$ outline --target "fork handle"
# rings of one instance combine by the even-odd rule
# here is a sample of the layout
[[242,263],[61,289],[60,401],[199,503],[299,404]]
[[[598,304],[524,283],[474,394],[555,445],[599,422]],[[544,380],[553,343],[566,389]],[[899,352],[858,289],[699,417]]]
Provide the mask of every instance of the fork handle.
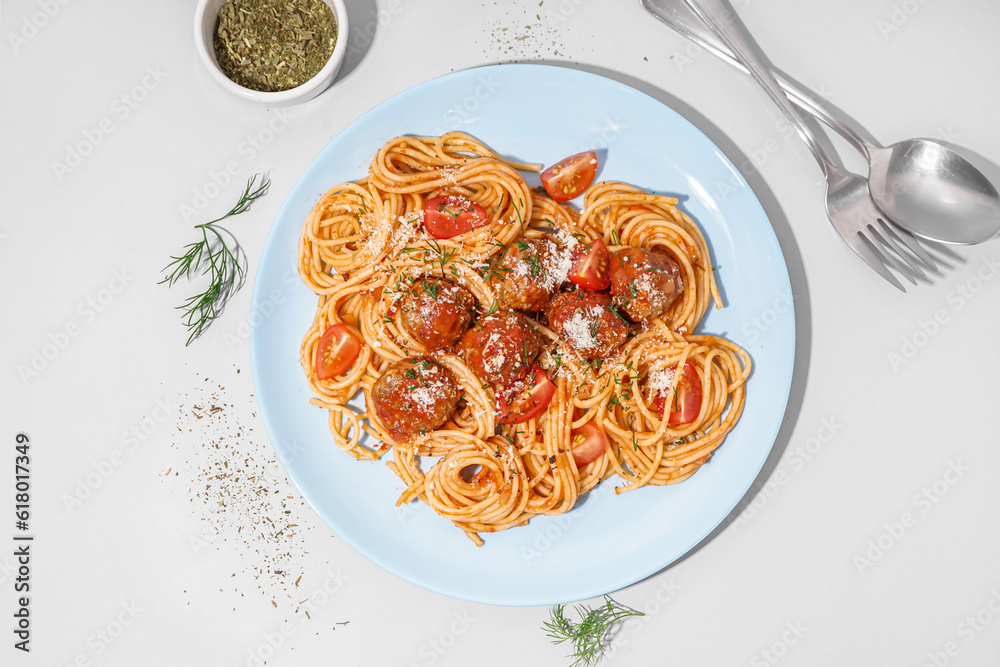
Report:
[[836,167],[828,154],[821,146],[813,133],[804,122],[784,92],[772,73],[770,63],[767,57],[739,19],[728,0],[684,0],[694,13],[713,30],[718,37],[729,49],[738,61],[748,70],[783,112],[804,141],[820,165],[825,177],[829,175],[831,169]]
[[[659,19],[699,46],[746,74],[750,71],[735,59],[727,47],[705,23],[681,0],[642,0],[644,6]],[[788,97],[796,106],[819,120],[840,134],[869,160],[878,146],[862,136],[847,124],[840,120],[827,106],[823,100],[819,99],[778,70],[772,69],[772,73]]]

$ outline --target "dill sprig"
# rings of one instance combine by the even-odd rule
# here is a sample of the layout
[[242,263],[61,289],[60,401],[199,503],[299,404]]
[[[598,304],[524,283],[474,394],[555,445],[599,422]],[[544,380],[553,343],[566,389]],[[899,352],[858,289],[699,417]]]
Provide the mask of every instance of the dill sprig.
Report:
[[486,311],[483,312],[475,324],[475,326],[482,327],[481,320],[485,319],[498,311],[500,306],[500,299],[496,298]]
[[202,239],[185,246],[185,252],[180,256],[171,256],[172,261],[163,270],[170,273],[158,284],[167,283],[170,287],[183,277],[189,279],[200,270],[201,275],[209,276],[209,285],[204,291],[189,298],[178,308],[184,312],[182,319],[190,334],[186,346],[202,335],[214,319],[221,314],[226,304],[244,286],[246,275],[246,256],[233,234],[227,229],[215,225],[219,222],[248,210],[253,202],[265,195],[271,181],[262,179],[262,183],[255,188],[258,175],[254,175],[249,181],[237,204],[228,212],[220,218],[194,226],[201,231]]
[[530,272],[531,276],[540,280],[546,279],[547,275],[545,269],[541,264],[537,256],[532,255],[525,258],[530,268]]
[[605,594],[605,605],[592,609],[585,606],[573,607],[581,618],[578,624],[565,617],[565,606],[560,604],[552,608],[550,620],[542,625],[554,644],[560,644],[567,641],[572,641],[573,651],[568,657],[576,659],[570,667],[589,666],[596,664],[610,644],[610,634],[616,624],[623,619],[630,616],[640,616],[645,615],[620,604]]

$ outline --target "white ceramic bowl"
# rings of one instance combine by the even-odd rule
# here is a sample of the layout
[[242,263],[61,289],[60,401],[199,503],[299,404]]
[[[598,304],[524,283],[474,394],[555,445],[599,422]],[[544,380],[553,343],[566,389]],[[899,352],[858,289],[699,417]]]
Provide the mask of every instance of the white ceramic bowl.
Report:
[[337,22],[337,39],[334,50],[326,64],[316,75],[306,82],[289,90],[277,92],[262,92],[243,87],[227,77],[218,64],[214,48],[214,36],[219,10],[227,0],[199,0],[195,15],[194,26],[195,42],[200,58],[212,77],[224,88],[243,98],[276,106],[282,106],[300,103],[315,97],[332,83],[343,62],[347,47],[349,33],[347,11],[343,0],[323,0],[331,7]]

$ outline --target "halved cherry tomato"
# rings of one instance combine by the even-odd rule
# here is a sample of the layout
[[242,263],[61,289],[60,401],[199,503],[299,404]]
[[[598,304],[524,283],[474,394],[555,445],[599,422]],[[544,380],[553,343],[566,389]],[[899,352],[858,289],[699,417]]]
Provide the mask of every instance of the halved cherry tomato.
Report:
[[589,421],[571,432],[571,444],[572,452],[577,468],[582,468],[595,460],[605,452],[606,446],[605,439],[594,421]]
[[462,196],[456,195],[433,197],[425,202],[423,223],[428,233],[436,239],[447,239],[484,225],[487,220],[487,212],[481,205]]
[[582,194],[593,182],[597,169],[597,157],[595,152],[589,151],[565,158],[541,173],[541,181],[544,188],[551,198],[558,201],[568,201]]
[[531,387],[514,396],[498,396],[497,414],[501,424],[517,424],[522,423],[540,414],[546,410],[555,392],[555,386],[548,378],[541,368],[535,367],[533,374]]
[[[675,400],[671,403],[668,424],[673,425],[687,424],[693,422],[697,417],[701,405],[703,388],[697,371],[691,361],[686,361],[684,367],[683,372],[677,383]],[[656,395],[656,405],[661,416],[664,414],[666,398],[665,393],[661,392]],[[676,371],[676,366],[670,370]]]
[[359,356],[363,342],[363,338],[358,330],[340,323],[329,326],[321,337],[316,352],[316,370],[318,379],[325,380],[338,376],[351,367]]
[[599,236],[592,244],[581,243],[574,247],[573,263],[568,275],[569,280],[580,287],[592,290],[600,290],[607,289],[611,285],[610,262],[610,254],[603,240]]

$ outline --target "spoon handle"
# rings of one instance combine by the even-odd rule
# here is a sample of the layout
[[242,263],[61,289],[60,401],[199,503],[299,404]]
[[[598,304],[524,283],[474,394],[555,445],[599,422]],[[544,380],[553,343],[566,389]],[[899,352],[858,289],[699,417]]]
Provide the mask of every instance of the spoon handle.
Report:
[[798,113],[771,72],[769,60],[740,21],[728,0],[684,0],[691,9],[703,22],[707,24],[738,60],[753,76],[783,112],[805,142],[820,164],[825,176],[829,175],[831,169],[836,170],[832,161]]
[[[749,74],[749,70],[734,57],[728,48],[700,18],[697,14],[682,1],[674,0],[641,0],[646,8],[658,18],[696,44],[733,66]],[[862,137],[857,132],[837,118],[822,102],[780,72],[772,68],[772,73],[783,90],[793,103],[839,133],[868,159],[877,147]]]

